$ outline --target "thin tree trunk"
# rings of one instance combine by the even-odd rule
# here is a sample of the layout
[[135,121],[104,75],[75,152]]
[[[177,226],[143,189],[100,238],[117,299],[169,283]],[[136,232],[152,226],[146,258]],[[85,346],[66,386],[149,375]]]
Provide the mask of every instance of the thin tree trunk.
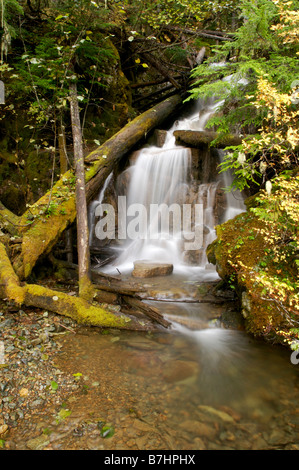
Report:
[[[61,118],[59,135],[58,140],[59,144],[60,166],[60,174],[61,178],[68,170],[69,163],[66,149],[66,145],[65,128]],[[73,263],[73,259],[72,238],[72,229],[70,228],[65,231],[65,244],[66,248],[67,260],[69,263]]]
[[60,163],[60,175],[62,175],[67,172],[68,168],[68,159],[66,150],[66,146],[65,129],[62,122],[60,124],[60,128],[58,138],[59,147]]
[[79,296],[87,299],[92,298],[93,291],[91,282],[90,271],[89,231],[88,226],[87,208],[85,188],[85,175],[84,158],[81,127],[76,83],[70,83],[70,104],[72,127],[74,150],[74,157],[76,181],[75,193],[76,197],[77,223],[77,244],[78,256],[79,278]]

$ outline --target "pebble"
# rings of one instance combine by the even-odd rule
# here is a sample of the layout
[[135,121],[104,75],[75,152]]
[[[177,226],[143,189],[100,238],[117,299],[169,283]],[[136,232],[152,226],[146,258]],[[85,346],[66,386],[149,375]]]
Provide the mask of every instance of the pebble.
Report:
[[35,438],[28,440],[26,443],[27,448],[31,450],[41,450],[45,448],[50,442],[49,438],[47,435],[43,434]]
[[[28,410],[36,411],[45,408],[50,404],[63,399],[63,394],[73,386],[73,378],[57,374],[53,360],[59,351],[55,340],[56,324],[54,315],[48,313],[44,316],[35,312],[21,310],[14,312],[5,312],[3,307],[0,325],[0,340],[4,345],[5,368],[0,366],[1,374],[0,389],[1,393],[0,402],[0,415],[4,422],[0,424],[0,439],[6,436],[7,432],[17,428],[24,419]],[[59,386],[54,395],[49,385],[54,377]],[[63,318],[58,321],[63,325],[65,320]],[[69,319],[66,319],[69,326]],[[72,327],[76,326],[71,323]]]

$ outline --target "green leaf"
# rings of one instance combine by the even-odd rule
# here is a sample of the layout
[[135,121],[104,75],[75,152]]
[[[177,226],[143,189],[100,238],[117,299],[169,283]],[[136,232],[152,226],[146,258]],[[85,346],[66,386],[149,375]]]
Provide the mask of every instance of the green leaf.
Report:
[[58,385],[57,382],[53,381],[51,381],[51,386],[52,390],[56,391],[58,389]]
[[71,410],[62,408],[59,412],[56,418],[56,422],[58,423],[65,419],[69,416],[71,415]]
[[107,425],[105,426],[103,426],[100,433],[101,437],[105,438],[109,438],[113,436],[115,432],[115,430],[113,426]]
[[74,373],[73,375],[75,379],[75,380],[79,381],[82,376],[82,373]]

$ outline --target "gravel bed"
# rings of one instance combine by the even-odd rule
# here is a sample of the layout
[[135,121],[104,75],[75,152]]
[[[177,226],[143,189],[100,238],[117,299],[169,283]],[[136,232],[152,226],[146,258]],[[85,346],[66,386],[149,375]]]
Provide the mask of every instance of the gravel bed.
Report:
[[20,309],[1,301],[0,306],[0,448],[4,448],[7,437],[14,428],[36,414],[42,414],[52,406],[60,405],[67,396],[78,388],[74,378],[62,372],[55,364],[55,360],[61,349],[59,339],[65,335],[75,333],[76,324],[68,318],[60,317],[48,312],[36,309]]

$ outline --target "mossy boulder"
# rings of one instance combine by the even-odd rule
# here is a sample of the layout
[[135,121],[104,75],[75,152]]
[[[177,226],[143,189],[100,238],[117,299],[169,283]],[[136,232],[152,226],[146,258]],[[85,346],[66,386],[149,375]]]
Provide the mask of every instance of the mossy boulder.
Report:
[[267,289],[259,280],[262,273],[271,273],[272,264],[265,265],[263,261],[266,252],[269,248],[267,240],[262,235],[263,222],[254,215],[250,210],[239,215],[223,224],[216,227],[217,238],[207,249],[208,260],[215,265],[220,277],[236,292],[242,314],[245,320],[245,326],[248,332],[271,341],[283,342],[281,331],[290,329],[292,325],[288,323],[287,317],[282,307],[288,308],[286,304],[281,307],[271,295],[271,289]]

